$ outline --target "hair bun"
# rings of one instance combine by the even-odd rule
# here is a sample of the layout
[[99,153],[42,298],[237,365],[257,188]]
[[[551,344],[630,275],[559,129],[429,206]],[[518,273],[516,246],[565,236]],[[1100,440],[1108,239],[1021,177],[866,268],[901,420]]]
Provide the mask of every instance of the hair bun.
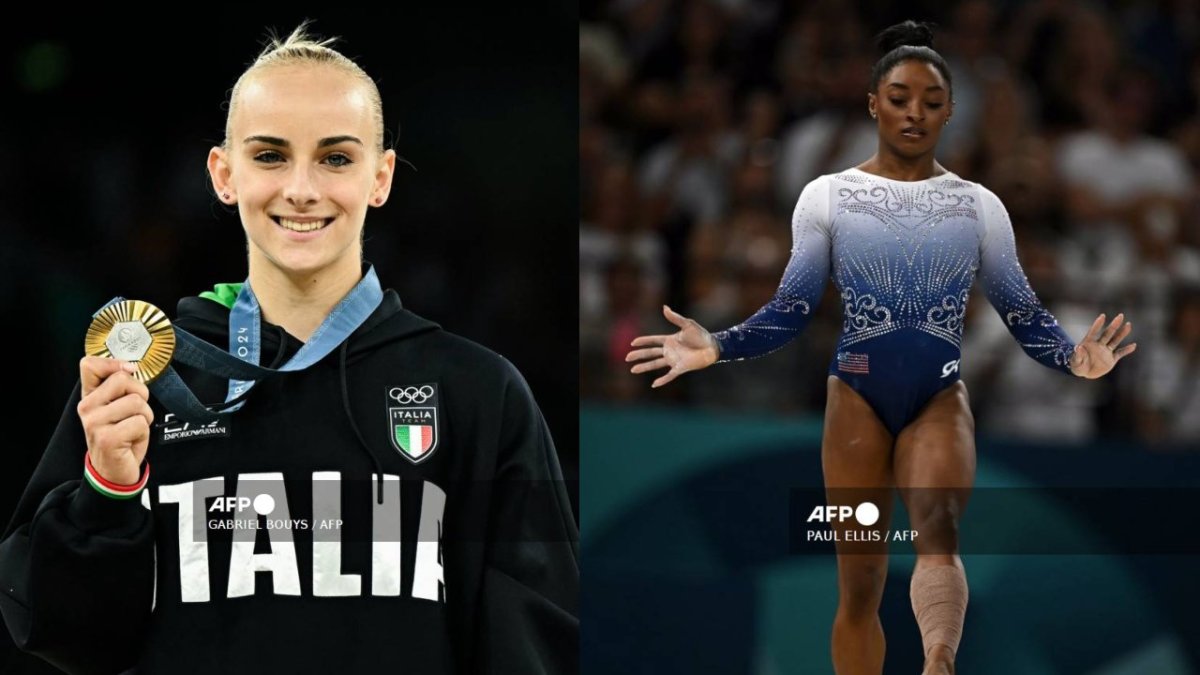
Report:
[[935,24],[924,22],[919,22],[908,20],[887,28],[877,35],[877,41],[881,54],[886,54],[901,45],[933,47],[933,28]]

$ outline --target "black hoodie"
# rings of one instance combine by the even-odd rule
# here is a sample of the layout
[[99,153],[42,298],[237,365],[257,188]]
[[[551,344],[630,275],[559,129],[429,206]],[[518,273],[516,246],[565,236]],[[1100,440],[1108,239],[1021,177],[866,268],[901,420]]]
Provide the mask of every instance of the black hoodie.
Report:
[[[152,474],[140,501],[105,498],[81,479],[86,444],[76,410],[81,395],[78,383],[0,545],[0,608],[16,644],[71,673],[116,673],[134,666],[139,675],[202,673],[569,673],[578,671],[578,537],[550,434],[523,378],[507,360],[402,308],[397,293],[388,289],[381,305],[336,351],[306,370],[259,381],[244,407],[226,421],[203,427],[174,421],[151,397],[155,416],[147,458]],[[229,287],[224,293],[185,298],[178,303],[177,325],[218,346],[228,344]],[[302,346],[281,328],[263,321],[261,365],[278,367]],[[224,401],[227,383],[182,365],[176,369],[205,404]]]

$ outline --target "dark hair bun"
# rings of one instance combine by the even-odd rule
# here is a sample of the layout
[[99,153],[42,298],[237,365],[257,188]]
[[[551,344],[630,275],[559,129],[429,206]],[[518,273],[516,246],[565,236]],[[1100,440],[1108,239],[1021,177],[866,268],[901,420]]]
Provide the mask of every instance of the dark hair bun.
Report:
[[933,44],[933,30],[934,24],[908,20],[887,28],[877,35],[876,39],[881,55],[886,54],[899,46],[924,46],[932,48]]

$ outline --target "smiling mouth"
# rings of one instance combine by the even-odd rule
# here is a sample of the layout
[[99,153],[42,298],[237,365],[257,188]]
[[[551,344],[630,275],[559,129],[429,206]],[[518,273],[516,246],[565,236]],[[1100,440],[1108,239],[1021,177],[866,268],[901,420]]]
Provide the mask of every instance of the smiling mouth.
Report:
[[323,229],[329,225],[334,219],[333,217],[320,220],[316,220],[308,222],[302,222],[291,220],[277,216],[271,216],[272,220],[278,225],[290,231],[299,232],[308,232]]

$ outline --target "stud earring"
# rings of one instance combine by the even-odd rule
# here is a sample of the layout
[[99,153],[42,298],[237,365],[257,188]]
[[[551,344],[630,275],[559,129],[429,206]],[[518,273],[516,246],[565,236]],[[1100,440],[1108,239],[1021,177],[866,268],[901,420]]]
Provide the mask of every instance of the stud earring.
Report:
[[877,119],[877,115],[875,112],[871,112],[870,114],[872,118],[873,119]]

